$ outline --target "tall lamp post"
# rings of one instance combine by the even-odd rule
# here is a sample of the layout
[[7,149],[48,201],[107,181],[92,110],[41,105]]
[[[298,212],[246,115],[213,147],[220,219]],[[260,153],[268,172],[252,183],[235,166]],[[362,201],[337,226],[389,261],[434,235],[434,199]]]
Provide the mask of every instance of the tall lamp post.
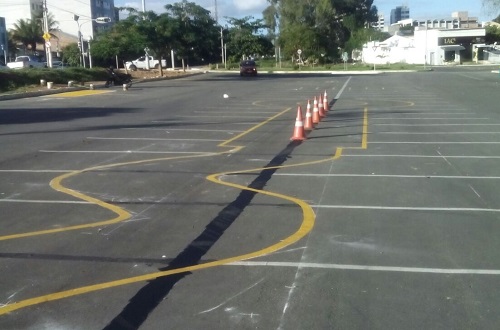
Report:
[[[78,15],[74,15],[74,19],[77,24],[78,28],[78,39],[80,55],[80,65],[83,65],[84,69],[86,67],[84,45],[83,41],[83,36],[81,32],[81,26],[86,23],[91,22],[95,22],[99,24],[105,24],[111,22],[111,18],[109,17],[98,17],[94,19],[88,19],[82,22],[81,23]],[[90,61],[90,67],[92,67],[92,63]]]

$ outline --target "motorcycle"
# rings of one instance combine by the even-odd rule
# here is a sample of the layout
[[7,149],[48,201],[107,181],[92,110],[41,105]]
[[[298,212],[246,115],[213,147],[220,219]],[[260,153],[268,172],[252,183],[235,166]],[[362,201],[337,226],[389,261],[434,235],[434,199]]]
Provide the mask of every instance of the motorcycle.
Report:
[[128,74],[118,74],[114,72],[111,72],[109,77],[105,84],[105,87],[109,87],[115,85],[122,85],[126,84],[128,89],[132,86],[132,80],[130,75]]

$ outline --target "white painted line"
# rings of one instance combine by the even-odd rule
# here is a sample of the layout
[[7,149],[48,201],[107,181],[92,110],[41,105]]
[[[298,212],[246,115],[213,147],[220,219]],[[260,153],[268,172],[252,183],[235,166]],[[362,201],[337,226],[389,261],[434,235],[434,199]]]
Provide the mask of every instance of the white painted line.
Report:
[[461,141],[452,142],[434,141],[429,142],[415,141],[396,141],[392,142],[372,141],[367,142],[370,144],[475,144],[500,144],[500,141],[488,142],[481,142]]
[[416,273],[446,274],[463,275],[500,275],[500,270],[490,269],[461,269],[439,268],[402,267],[381,266],[359,265],[337,264],[314,263],[294,262],[277,262],[255,261],[240,261],[227,264],[226,266],[264,267],[280,267],[303,268],[324,269],[347,270],[372,271],[391,272]]
[[187,152],[173,151],[169,152],[165,151],[114,151],[83,151],[61,150],[39,150],[39,152],[44,153],[100,153],[123,154],[198,154],[209,155],[213,154],[215,155],[217,153],[209,152]]
[[51,204],[93,204],[85,201],[64,201],[44,200],[31,200],[11,199],[0,199],[0,202],[17,203],[30,203]]
[[[234,110],[227,109],[229,110],[225,111],[193,111],[193,113],[212,114],[233,114],[234,116]],[[242,110],[246,110],[251,111],[252,114],[260,114],[275,115],[276,113],[277,112],[265,111],[255,111],[251,109],[245,108]]]
[[176,117],[189,118],[215,118],[213,117],[222,118],[247,118],[262,119],[266,119],[270,117],[259,116],[243,115],[215,115],[217,116],[211,115],[202,115],[192,116],[180,115]]
[[196,129],[166,128],[123,128],[121,129],[132,130],[157,130],[169,132],[167,131],[184,131],[205,132],[214,132],[227,133],[231,133],[235,132],[238,133],[245,132],[242,130],[225,130],[205,129]]
[[95,137],[87,137],[87,139],[98,140],[121,140],[142,141],[183,141],[204,142],[222,142],[226,140],[206,139],[186,139],[174,138],[170,139],[164,138],[115,138]]
[[[441,159],[444,157],[440,155],[433,156],[431,155],[402,155],[392,154],[394,155],[386,154],[377,155],[375,154],[351,155],[347,154],[343,154],[342,157],[379,157],[408,158],[437,158]],[[447,158],[460,159],[500,159],[500,156],[451,156],[445,155],[447,156],[443,156]]]
[[488,120],[491,118],[447,118],[431,117],[427,118],[423,117],[371,117],[370,119],[371,121],[376,120]]
[[500,132],[369,132],[370,135],[387,134],[409,135],[454,135],[459,134],[457,135],[474,134],[479,134],[477,135],[486,134],[500,134]]
[[345,89],[350,81],[352,77],[351,75],[344,84],[337,94],[334,98],[335,100],[339,99]]
[[[470,115],[477,114],[474,112],[458,112],[454,111],[450,112],[440,112],[418,111],[418,114],[423,115],[457,115],[461,114],[466,115]],[[377,111],[376,114],[372,114],[371,118],[379,118],[377,117],[383,118],[384,112],[382,111]],[[405,117],[402,118],[408,118],[406,112],[397,113],[399,112],[390,110],[390,115],[400,114]],[[412,107],[413,111],[414,107]]]
[[424,175],[392,175],[370,174],[322,174],[300,173],[276,173],[272,176],[293,176],[316,177],[353,177],[388,178],[423,178],[446,179],[480,179],[495,180],[500,179],[500,176],[446,176]]
[[423,126],[427,127],[434,126],[500,126],[500,124],[490,124],[486,123],[482,124],[448,124],[444,123],[442,124],[371,124],[371,126],[392,126],[411,127],[419,127]]
[[339,209],[355,209],[378,210],[387,210],[391,211],[396,210],[421,211],[434,211],[451,212],[449,211],[458,212],[500,212],[500,209],[476,208],[449,208],[427,207],[396,207],[374,206],[348,205],[311,205],[311,207],[316,208]]
[[471,141],[451,141],[453,142],[447,141],[371,141],[370,144],[500,144],[500,141],[473,142]]
[[74,170],[0,170],[0,173],[4,172],[7,173],[70,173],[76,171]]

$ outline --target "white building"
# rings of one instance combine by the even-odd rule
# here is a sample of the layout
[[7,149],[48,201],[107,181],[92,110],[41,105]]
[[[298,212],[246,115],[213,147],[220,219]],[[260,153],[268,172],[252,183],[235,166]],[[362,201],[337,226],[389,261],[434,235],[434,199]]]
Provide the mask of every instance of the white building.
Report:
[[471,29],[453,29],[449,30],[431,29],[420,27],[416,27],[413,37],[405,37],[396,35],[384,41],[373,41],[368,43],[363,46],[363,51],[362,62],[372,64],[386,64],[401,63],[429,65],[459,64],[466,60],[472,61],[475,57],[474,51],[480,45],[484,45],[485,28]]
[[0,15],[5,18],[5,22],[7,30],[13,29],[15,25],[19,19],[33,19],[36,12],[41,12],[42,8],[42,0],[18,0],[14,1],[6,0],[0,0]]
[[[47,9],[57,23],[56,25],[59,30],[67,34],[74,35],[75,39],[79,35],[78,31],[80,30],[84,39],[93,38],[99,30],[108,28],[110,24],[99,24],[94,20],[98,17],[109,17],[114,21],[114,0],[47,0]],[[15,23],[20,19],[33,19],[35,13],[43,10],[42,0],[0,0],[0,15],[6,18],[6,26],[8,30],[13,28]],[[78,21],[74,20],[78,15]]]

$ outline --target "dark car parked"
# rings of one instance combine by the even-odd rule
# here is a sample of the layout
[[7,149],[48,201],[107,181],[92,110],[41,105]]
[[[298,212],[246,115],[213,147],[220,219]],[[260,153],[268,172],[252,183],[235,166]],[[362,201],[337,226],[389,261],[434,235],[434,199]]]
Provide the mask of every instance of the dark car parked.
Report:
[[255,61],[251,60],[245,60],[240,63],[240,76],[249,75],[257,76],[257,70]]

